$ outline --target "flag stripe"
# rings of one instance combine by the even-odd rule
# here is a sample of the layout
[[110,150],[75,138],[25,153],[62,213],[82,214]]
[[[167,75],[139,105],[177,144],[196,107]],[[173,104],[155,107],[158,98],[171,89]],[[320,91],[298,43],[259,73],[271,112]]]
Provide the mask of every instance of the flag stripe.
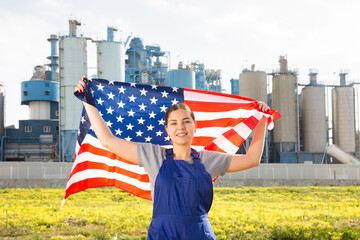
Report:
[[133,178],[128,177],[124,175],[112,172],[108,172],[103,170],[97,169],[87,169],[80,172],[75,173],[68,181],[68,185],[66,186],[70,186],[74,183],[89,178],[104,178],[113,179],[133,185],[140,189],[145,190],[150,190],[150,185],[149,183],[145,183]]
[[78,181],[70,186],[66,189],[65,199],[71,195],[90,188],[103,187],[110,187],[114,186],[120,189],[126,189],[126,191],[136,196],[146,199],[151,200],[151,197],[150,190],[142,190],[134,186],[134,185],[119,181],[114,179],[102,178],[88,178]]

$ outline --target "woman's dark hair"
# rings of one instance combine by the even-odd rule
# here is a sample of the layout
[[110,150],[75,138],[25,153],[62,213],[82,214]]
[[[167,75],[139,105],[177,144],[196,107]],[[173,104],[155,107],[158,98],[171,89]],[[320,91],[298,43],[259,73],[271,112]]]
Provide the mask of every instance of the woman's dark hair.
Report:
[[190,113],[190,115],[194,122],[195,122],[195,118],[194,114],[190,108],[189,106],[184,103],[178,103],[176,104],[175,104],[169,107],[166,112],[165,117],[165,125],[166,127],[168,123],[168,119],[171,112],[181,109],[183,109]]

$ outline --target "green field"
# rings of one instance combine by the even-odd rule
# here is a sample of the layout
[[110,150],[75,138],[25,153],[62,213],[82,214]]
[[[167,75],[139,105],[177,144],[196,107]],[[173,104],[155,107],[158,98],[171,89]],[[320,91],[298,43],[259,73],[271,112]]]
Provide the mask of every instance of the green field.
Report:
[[[213,205],[209,214],[209,218],[218,239],[360,239],[360,186],[348,187],[250,187],[228,188],[215,188],[215,196]],[[60,211],[60,207],[64,194],[65,189],[47,189],[36,188],[32,189],[0,189],[0,239],[146,239],[147,229],[151,220],[152,208],[152,202],[138,198],[115,188],[101,188],[89,190],[70,196]]]

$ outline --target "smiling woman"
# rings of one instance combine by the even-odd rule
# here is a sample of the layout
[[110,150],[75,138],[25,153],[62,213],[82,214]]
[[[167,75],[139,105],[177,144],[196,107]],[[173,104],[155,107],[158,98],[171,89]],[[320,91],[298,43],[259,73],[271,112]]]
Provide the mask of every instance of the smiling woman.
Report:
[[[212,180],[218,176],[227,173],[247,169],[258,165],[263,151],[266,128],[266,118],[262,117],[257,126],[247,154],[243,155],[230,154],[203,150],[199,152],[191,148],[196,130],[196,126],[194,114],[190,108],[184,103],[177,103],[169,107],[165,115],[165,129],[172,142],[172,148],[168,149],[151,143],[134,142],[115,137],[95,107],[84,102],[84,105],[94,131],[101,144],[120,157],[128,161],[135,163],[144,168],[149,177],[150,182],[151,196],[153,200],[153,215],[148,234],[148,239],[216,239],[208,218],[208,213],[211,207],[213,199],[213,187]],[[80,81],[76,90],[83,93],[86,87],[85,81]],[[270,108],[260,101],[257,106],[262,112],[267,112]]]

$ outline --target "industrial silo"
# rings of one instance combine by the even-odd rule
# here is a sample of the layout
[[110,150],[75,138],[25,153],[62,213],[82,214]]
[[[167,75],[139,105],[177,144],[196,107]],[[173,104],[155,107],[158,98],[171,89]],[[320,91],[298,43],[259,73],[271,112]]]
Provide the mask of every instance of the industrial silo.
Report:
[[317,73],[312,72],[309,74],[311,79],[310,84],[306,86],[302,89],[301,98],[302,114],[303,128],[304,150],[305,152],[318,153],[323,153],[326,147],[327,143],[327,132],[326,109],[325,90],[325,86],[316,83],[316,77]]
[[21,83],[21,104],[28,105],[29,107],[29,119],[34,120],[51,120],[51,105],[54,101],[56,104],[59,100],[58,82],[46,79],[46,71],[45,66],[39,65],[34,68],[33,75],[30,80]]
[[[0,136],[4,136],[5,134],[5,101],[5,90],[4,85],[1,81],[0,83]],[[2,151],[1,148],[0,151]],[[1,158],[0,160],[1,162]]]
[[189,68],[184,68],[180,67],[183,64],[179,64],[179,68],[180,69],[173,70],[166,72],[166,76],[165,83],[166,86],[184,88],[195,89],[195,72],[193,69]]
[[[354,87],[347,85],[346,86],[343,80],[342,85],[333,88],[332,93],[332,108],[333,130],[333,142],[341,149],[347,153],[351,154],[355,154],[356,149],[355,142],[356,133],[355,126],[355,91]],[[345,74],[341,74],[340,76],[345,79]]]
[[81,24],[75,20],[70,20],[69,23],[70,31],[69,35],[61,36],[59,40],[59,62],[60,72],[59,76],[60,80],[60,135],[61,153],[62,161],[72,161],[75,151],[75,146],[79,124],[79,120],[82,112],[82,103],[74,97],[74,91],[82,75],[87,75],[87,43],[85,37],[76,37],[76,26]]
[[275,145],[280,152],[296,152],[297,148],[298,136],[298,128],[297,97],[297,77],[295,72],[288,71],[287,64],[287,60],[284,56],[280,56],[280,70],[278,73],[274,73],[272,81],[272,108],[279,112],[281,114],[281,118],[277,121],[273,130],[273,137]]
[[246,69],[242,71],[242,72],[239,76],[239,95],[245,97],[253,99],[267,103],[267,77],[265,72],[263,71],[255,71],[255,65],[252,65],[251,70]]
[[108,27],[108,33],[106,41],[101,41],[97,42],[97,77],[100,78],[107,79],[113,81],[120,81],[125,82],[125,61],[124,42],[118,42],[113,40],[113,31],[117,31],[117,29],[112,27]]

